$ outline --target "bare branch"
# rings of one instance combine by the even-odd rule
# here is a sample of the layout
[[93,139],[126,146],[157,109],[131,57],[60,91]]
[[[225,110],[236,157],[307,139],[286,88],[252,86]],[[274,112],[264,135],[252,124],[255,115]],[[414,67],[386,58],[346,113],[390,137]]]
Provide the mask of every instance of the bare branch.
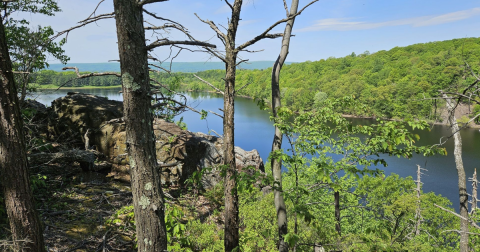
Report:
[[67,81],[58,87],[57,90],[58,90],[67,84],[77,79],[87,78],[97,76],[102,76],[113,75],[118,77],[122,77],[121,76],[119,73],[113,72],[95,73],[90,73],[81,75],[77,67],[65,67],[61,69],[64,70],[72,69],[76,71],[75,72],[77,76],[77,78],[71,79]]
[[[153,64],[149,64],[147,65],[152,66],[160,69],[168,73],[171,73],[171,69],[169,70],[164,68],[164,67],[157,65]],[[160,72],[157,70],[150,69],[150,70],[156,72]]]
[[219,30],[219,29],[215,24],[213,21],[208,20],[204,20],[199,17],[196,13],[194,13],[201,22],[208,24],[211,28],[212,29],[216,32],[220,40],[222,40],[222,42],[224,45],[227,38],[225,34]]
[[222,118],[222,119],[225,117],[217,113],[210,110],[209,111],[209,112]]
[[209,131],[211,131],[217,135],[218,137],[223,138],[223,136],[216,132],[216,131],[212,129]]
[[233,11],[233,6],[227,1],[229,0],[224,0],[228,6],[229,6],[232,11]]
[[100,76],[113,75],[118,77],[122,77],[121,76],[119,73],[113,72],[94,73],[91,73],[80,75],[79,71],[77,67],[65,67],[61,69],[64,70],[68,70],[70,69],[75,70],[76,76],[77,74],[77,79],[84,78],[86,78],[96,76]]
[[241,60],[234,66],[238,66],[243,63],[249,61],[248,59],[244,59],[246,60]]
[[143,10],[144,12],[149,15],[156,19],[164,21],[167,21],[177,25],[181,27],[186,30],[184,26],[179,23],[169,19],[160,17],[158,16],[154,13],[148,11],[144,9]]
[[101,0],[97,5],[93,12],[87,17],[88,18],[83,21],[90,19],[93,15],[94,16],[96,12],[96,11],[99,7],[101,3],[105,1],[106,0]]
[[219,59],[225,63],[226,63],[226,61],[225,56],[220,54],[220,52],[212,50],[211,48],[205,48],[208,52]]
[[178,29],[177,26],[178,25],[172,24],[165,24],[161,26],[154,26],[144,27],[145,30],[163,30],[169,28],[173,28]]
[[192,45],[206,47],[216,48],[216,45],[211,44],[209,43],[198,41],[173,41],[166,39],[160,39],[146,46],[146,50],[150,51],[151,50],[157,47],[169,45],[175,45],[179,44],[188,45]]
[[104,19],[114,18],[115,17],[115,13],[113,12],[111,13],[103,14],[96,16],[97,17],[87,19],[80,22],[80,25],[75,26],[63,31],[59,32],[55,35],[50,38],[49,41],[52,41],[66,33],[68,37],[68,33],[73,30],[84,26],[91,23]]
[[439,208],[444,211],[448,212],[460,218],[461,219],[466,220],[473,226],[478,229],[480,229],[480,226],[479,226],[473,221],[469,219],[467,219],[460,215],[452,211],[442,207],[436,204],[433,205]]
[[193,75],[201,81],[205,83],[214,89],[218,92],[222,94],[223,96],[224,94],[224,92],[217,88],[212,84],[205,80],[204,80],[196,75],[194,73]]
[[252,83],[253,82],[250,82],[246,84],[241,87],[234,92],[239,92],[240,91]]
[[283,0],[285,11],[286,9],[286,17],[290,16],[289,15],[289,13],[288,6],[286,0]]
[[160,2],[164,2],[169,0],[140,0],[142,1],[138,1],[138,5],[142,6],[148,4]]
[[308,4],[295,14],[294,15],[290,15],[286,18],[278,21],[265,30],[265,31],[251,40],[246,42],[235,49],[238,52],[255,43],[259,41],[260,40],[267,38],[276,38],[284,35],[276,34],[268,34],[270,31],[278,25],[282,23],[286,22],[294,18],[299,15],[308,7],[314,3],[318,1],[319,0],[314,0]]

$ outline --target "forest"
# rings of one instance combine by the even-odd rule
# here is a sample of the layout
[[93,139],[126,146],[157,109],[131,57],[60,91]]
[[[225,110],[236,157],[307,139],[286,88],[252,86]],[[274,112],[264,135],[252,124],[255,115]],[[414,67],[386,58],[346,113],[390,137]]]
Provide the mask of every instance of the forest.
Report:
[[[146,252],[181,251],[446,251],[470,252],[480,250],[480,218],[477,201],[477,173],[467,174],[463,163],[461,129],[480,118],[480,38],[465,38],[419,44],[370,53],[287,64],[288,48],[295,47],[293,22],[306,16],[301,14],[319,4],[318,0],[302,3],[298,0],[278,2],[282,17],[239,39],[243,14],[251,3],[240,0],[223,0],[221,10],[214,13],[226,15],[226,25],[211,20],[201,12],[191,16],[212,33],[210,39],[200,39],[177,20],[170,20],[152,11],[153,6],[166,4],[164,0],[115,0],[106,13],[100,14],[106,0],[96,1],[92,10],[66,30],[58,31],[50,26],[41,26],[19,14],[53,17],[60,12],[60,1],[50,0],[1,0],[0,25],[0,236],[0,249],[7,251],[45,252],[50,251],[137,251]],[[69,64],[68,35],[96,25],[106,19],[116,23],[111,32],[116,35],[116,45],[120,72],[84,72]],[[427,156],[444,155],[455,161],[456,177],[448,178],[458,183],[458,197],[454,203],[441,195],[421,190],[424,167],[417,165],[417,178],[385,175],[381,167],[388,167],[386,157],[409,159],[416,155]],[[260,110],[268,111],[272,125],[271,152],[267,160],[261,160],[257,150],[244,150],[236,145],[235,97],[242,95],[256,99]],[[173,61],[180,52],[202,53],[223,63],[225,70],[200,71],[195,74],[172,72],[162,66],[167,60],[158,60],[160,48],[169,50],[168,61]],[[48,107],[28,97],[29,93],[43,87],[122,86],[122,102],[80,92],[71,92],[57,99]],[[278,56],[272,67],[264,70],[241,70],[244,53],[256,52],[255,43],[278,38]],[[174,118],[186,111],[196,112],[200,121],[213,116],[222,118],[223,132],[194,133],[187,130],[188,125]],[[184,91],[221,93],[224,107],[217,112],[198,110],[188,105]],[[438,144],[419,145],[420,136],[413,130],[431,130],[433,122],[444,122],[449,132]],[[376,118],[370,125],[354,124],[345,114]],[[66,65],[63,72],[47,71],[50,57]],[[463,118],[457,118],[457,109],[467,106],[471,111]],[[450,138],[455,150],[448,154],[444,143]]]
[[[330,58],[313,62],[294,63],[282,67],[281,87],[282,104],[296,111],[308,111],[313,109],[326,98],[340,98],[346,95],[353,95],[364,104],[368,105],[369,109],[368,113],[362,116],[370,116],[399,119],[424,119],[433,121],[440,120],[439,115],[434,113],[435,106],[442,107],[444,103],[437,104],[428,98],[435,97],[438,90],[447,88],[461,76],[472,81],[472,77],[464,69],[463,62],[468,62],[476,72],[480,64],[480,38],[465,38],[451,40],[417,44],[405,47],[397,47],[387,51],[381,51],[371,54],[367,51],[358,55],[353,54],[340,58]],[[56,86],[74,87],[89,86],[116,86],[121,84],[119,79],[111,76],[67,81],[76,77],[73,72],[55,72],[51,70],[38,71],[32,77],[31,82],[40,85],[52,84]],[[246,84],[251,83],[237,94],[262,99],[271,103],[271,96],[270,77],[272,68],[261,70],[237,70],[236,81],[240,87]],[[151,74],[157,81],[168,84],[178,77],[182,85],[180,90],[211,91],[210,87],[198,79],[191,73],[166,73],[160,72]],[[220,88],[224,85],[222,79],[225,74],[223,70],[209,70],[195,73],[196,75]],[[480,111],[479,105],[472,104],[474,111]],[[356,111],[344,111],[349,114]]]

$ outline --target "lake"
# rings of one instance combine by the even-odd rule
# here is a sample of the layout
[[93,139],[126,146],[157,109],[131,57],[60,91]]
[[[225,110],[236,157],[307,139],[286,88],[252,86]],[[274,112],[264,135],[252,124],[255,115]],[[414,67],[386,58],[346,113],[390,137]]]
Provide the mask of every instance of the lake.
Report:
[[[416,178],[416,168],[418,164],[427,169],[422,178],[424,192],[432,191],[447,197],[453,202],[453,207],[458,210],[459,201],[458,194],[457,173],[453,153],[453,139],[449,139],[445,145],[448,155],[444,156],[425,157],[421,155],[414,155],[411,160],[386,156],[384,157],[389,165],[385,169],[382,165],[378,168],[385,170],[385,174],[396,173],[403,177],[411,176]],[[270,152],[274,131],[273,123],[269,119],[269,112],[260,110],[253,100],[237,97],[235,103],[235,145],[247,150],[257,149],[265,163]],[[480,163],[480,131],[473,129],[463,129],[461,133],[463,144],[463,160],[467,178],[472,176],[474,170]],[[56,91],[45,91],[31,96],[49,107],[54,99],[61,97],[72,91],[88,93],[109,98],[109,99],[122,101],[122,95],[119,88],[114,89],[63,89]],[[188,111],[176,117],[177,121],[181,116],[190,131],[209,133],[212,129],[221,135],[223,131],[222,118],[209,113],[207,120],[201,120],[199,114]],[[209,110],[220,113],[219,108],[223,108],[223,99],[220,95],[212,93],[186,93],[189,100],[188,105],[199,110]],[[428,131],[414,131],[421,136],[418,145],[427,145],[439,143],[441,137],[450,136],[450,130],[448,126],[435,125]],[[371,124],[373,120],[365,119],[352,119],[355,123],[364,124]],[[468,192],[471,193],[471,183],[468,182]]]

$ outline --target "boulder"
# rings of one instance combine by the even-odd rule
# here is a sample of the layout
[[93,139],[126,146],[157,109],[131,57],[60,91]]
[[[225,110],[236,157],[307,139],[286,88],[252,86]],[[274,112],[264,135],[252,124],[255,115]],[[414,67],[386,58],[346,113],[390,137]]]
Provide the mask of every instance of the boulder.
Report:
[[52,103],[51,110],[53,110],[53,117],[50,118],[49,129],[50,133],[58,136],[67,132],[71,133],[75,140],[80,143],[85,142],[84,136],[88,129],[94,130],[99,129],[102,124],[106,121],[117,118],[121,118],[123,115],[123,103],[118,101],[109,100],[106,98],[88,94],[73,92],[68,92],[67,96],[56,99]]
[[[105,155],[112,166],[111,175],[118,179],[129,180],[129,163],[126,146],[125,124],[122,119],[122,103],[97,96],[79,93],[68,93],[68,95],[52,102],[52,106],[57,118],[52,127],[57,134],[66,130],[72,130],[78,133],[78,140],[85,143],[85,134],[90,128],[89,142],[95,149]],[[204,174],[202,180],[205,188],[210,188],[222,180],[218,168],[223,160],[223,139],[202,133],[194,133],[182,129],[175,124],[156,118],[153,122],[154,133],[156,137],[156,151],[157,161],[162,168],[162,184],[169,185],[180,185],[195,172],[211,166],[212,171]],[[257,150],[247,151],[235,146],[237,170],[251,165],[264,173],[264,165]]]

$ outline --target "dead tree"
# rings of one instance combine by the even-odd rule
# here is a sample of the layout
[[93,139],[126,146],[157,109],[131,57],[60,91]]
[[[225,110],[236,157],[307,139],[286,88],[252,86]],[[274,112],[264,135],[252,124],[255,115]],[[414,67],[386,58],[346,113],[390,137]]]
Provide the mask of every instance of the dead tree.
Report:
[[468,250],[468,207],[468,196],[466,188],[466,177],[464,168],[463,164],[462,153],[462,140],[460,135],[460,131],[455,115],[455,109],[457,105],[452,101],[452,97],[448,96],[445,92],[441,91],[443,99],[445,100],[449,117],[448,118],[454,140],[454,155],[458,177],[459,196],[460,202],[460,216],[462,216],[461,220],[460,231],[460,252],[467,252]]
[[476,168],[475,168],[473,176],[468,180],[472,182],[472,192],[471,209],[470,214],[472,214],[476,212],[477,206],[477,201],[478,201],[477,197],[478,183],[476,171]]
[[[42,226],[35,209],[35,204],[29,182],[28,165],[23,130],[23,124],[20,115],[19,101],[12,71],[12,64],[9,55],[3,22],[0,22],[0,77],[1,81],[0,96],[0,171],[2,182],[7,215],[8,215],[13,241],[13,247],[14,251],[24,251],[41,252],[45,251],[42,228]],[[32,242],[26,244],[22,244],[25,238]]]
[[225,238],[224,243],[226,251],[231,251],[239,247],[239,229],[237,182],[237,173],[235,161],[234,144],[234,102],[236,90],[235,85],[236,67],[241,63],[247,60],[243,60],[237,61],[239,52],[246,51],[246,48],[261,40],[268,38],[272,39],[274,38],[283,37],[284,34],[270,34],[269,32],[278,25],[289,21],[301,14],[304,9],[317,0],[310,3],[294,15],[290,15],[286,18],[276,22],[259,35],[248,41],[240,45],[236,46],[236,37],[243,0],[235,0],[232,5],[228,0],[224,0],[231,10],[231,14],[228,25],[227,34],[223,33],[213,21],[208,20],[204,20],[197,16],[202,22],[210,26],[225,47],[224,55],[218,51],[207,49],[211,54],[225,63],[226,72],[225,77],[223,130],[224,132],[224,166],[226,170],[226,176],[224,184],[225,188]]
[[420,171],[427,169],[421,168],[421,166],[417,164],[417,180],[415,181],[416,183],[416,190],[415,188],[417,199],[417,203],[415,217],[416,221],[415,230],[415,234],[416,236],[420,235],[421,224],[422,220],[421,209],[421,188],[423,183],[421,181],[421,176],[422,172]]
[[[288,244],[284,241],[284,237],[288,232],[288,225],[286,207],[283,195],[282,184],[282,177],[281,172],[282,162],[281,158],[274,157],[271,161],[272,173],[274,180],[274,201],[277,214],[277,224],[279,236],[278,247],[279,251],[288,251]],[[272,109],[273,117],[277,119],[277,114],[278,110],[281,106],[281,100],[279,80],[280,80],[280,72],[289,52],[290,41],[292,29],[294,24],[295,18],[291,18],[286,24],[282,41],[281,50],[272,70],[271,82],[272,96]],[[272,152],[274,153],[281,150],[283,135],[278,126],[275,126],[275,131],[272,146]],[[293,16],[297,13],[299,1],[297,0],[292,0],[292,4],[289,12],[286,1],[284,0],[284,3],[287,17]]]

